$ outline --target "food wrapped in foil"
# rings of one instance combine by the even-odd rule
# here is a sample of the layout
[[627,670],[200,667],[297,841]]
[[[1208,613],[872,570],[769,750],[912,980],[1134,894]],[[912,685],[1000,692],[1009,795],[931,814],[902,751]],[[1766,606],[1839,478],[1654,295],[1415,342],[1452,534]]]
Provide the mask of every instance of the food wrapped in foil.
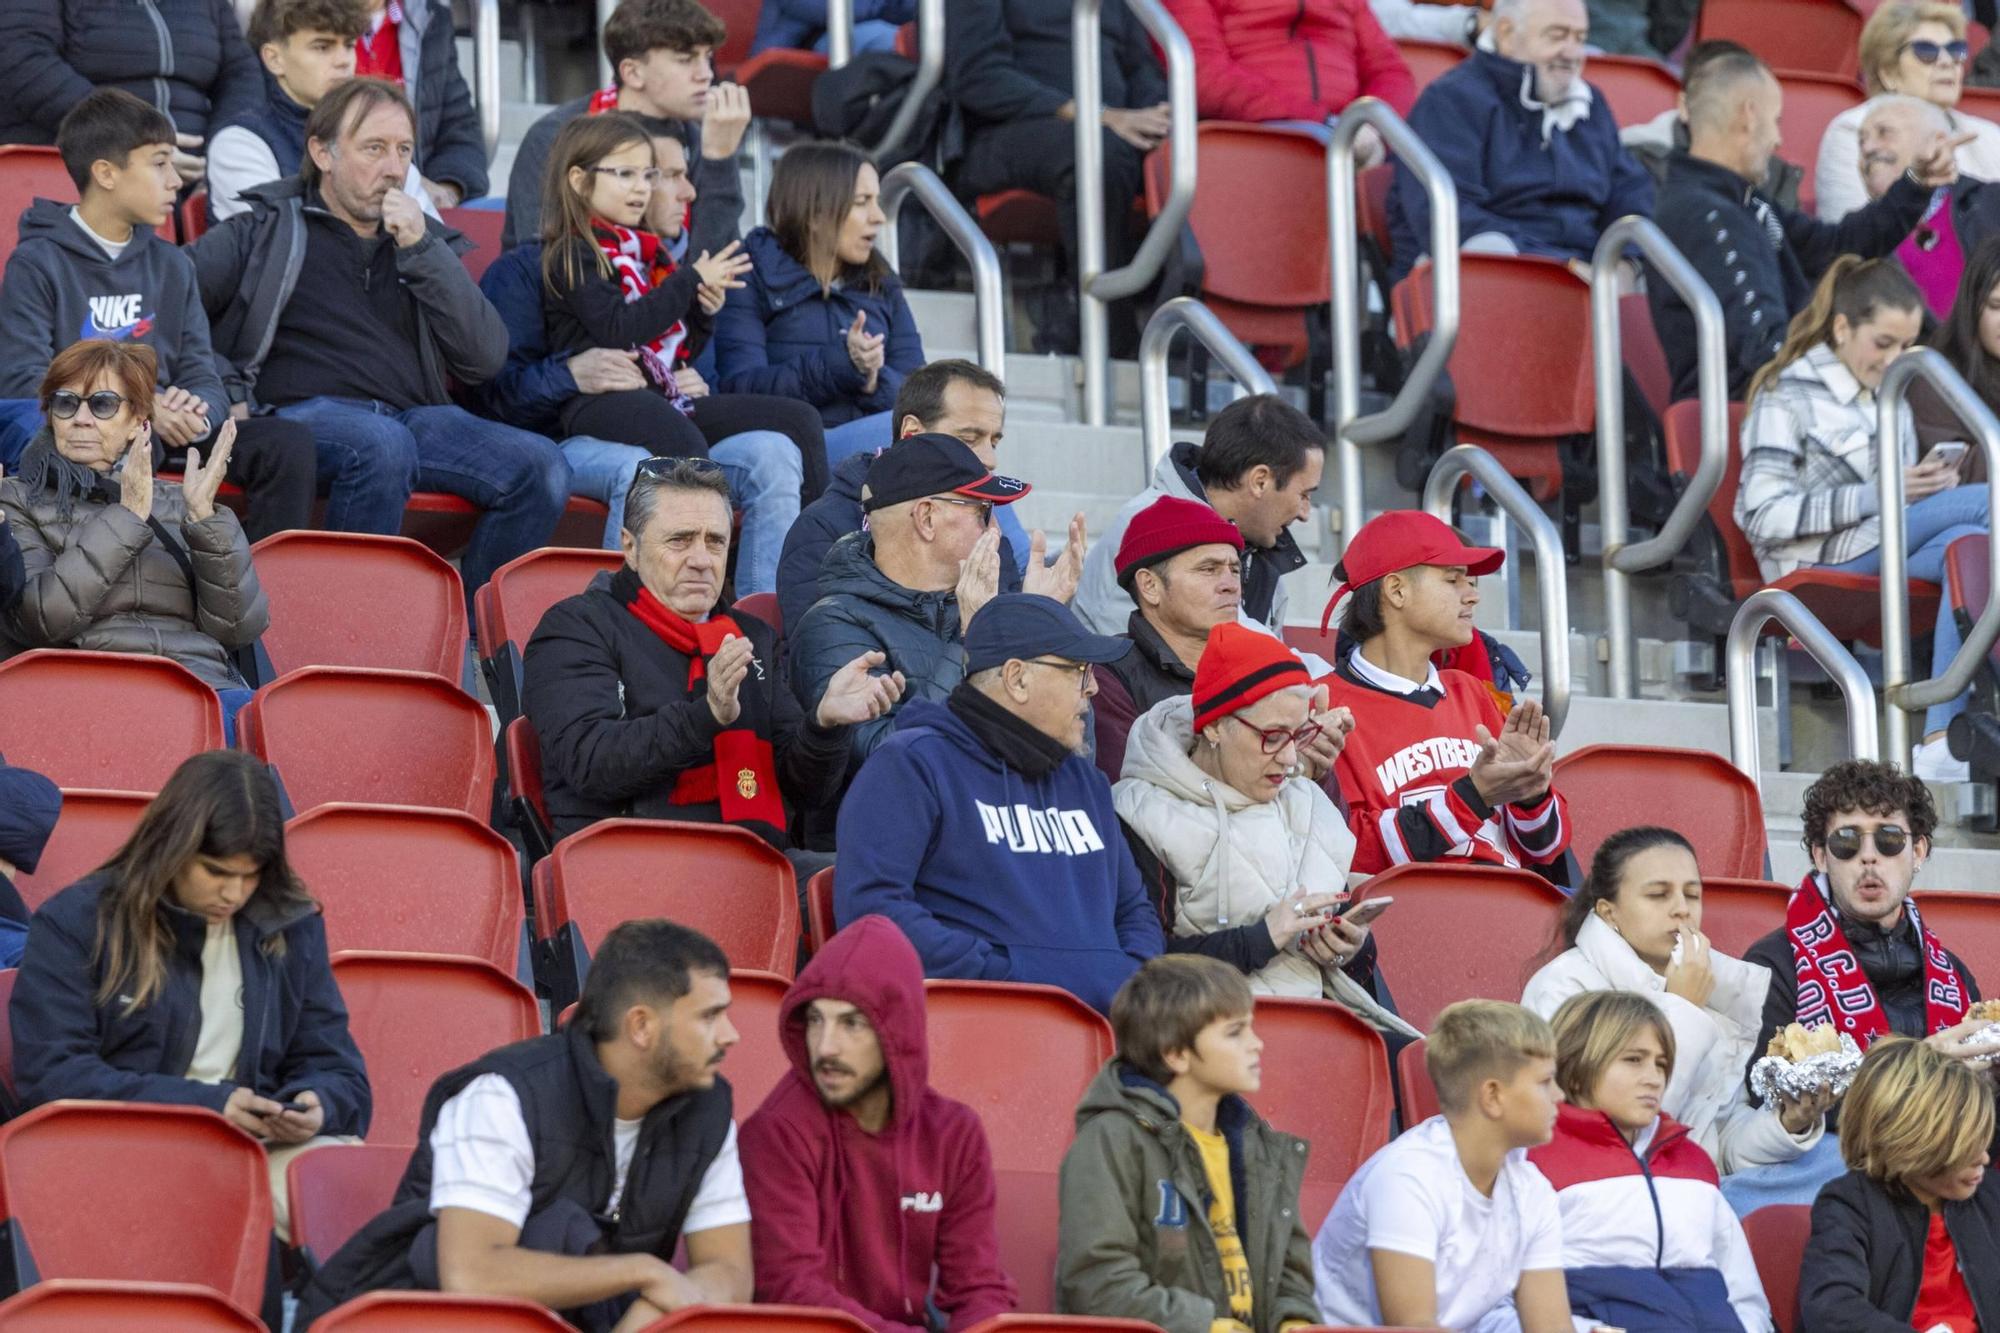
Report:
[[1758,1059],[1751,1067],[1749,1079],[1752,1092],[1766,1104],[1774,1104],[1782,1097],[1796,1099],[1810,1095],[1822,1088],[1830,1087],[1837,1095],[1846,1091],[1862,1061],[1863,1054],[1851,1036],[1841,1033],[1838,1051],[1810,1056],[1797,1062],[1768,1055]]
[[1991,1048],[1991,1054],[1984,1054],[1970,1061],[1975,1067],[1988,1068],[2000,1061],[2000,1022],[1993,1022],[1964,1038],[1964,1045]]

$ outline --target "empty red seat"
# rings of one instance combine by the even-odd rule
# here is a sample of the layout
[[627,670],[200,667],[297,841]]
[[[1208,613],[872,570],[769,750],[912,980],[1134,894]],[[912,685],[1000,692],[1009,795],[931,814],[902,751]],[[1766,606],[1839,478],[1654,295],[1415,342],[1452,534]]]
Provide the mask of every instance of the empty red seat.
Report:
[[1019,244],[1051,249],[1057,248],[1061,242],[1060,221],[1054,201],[1047,196],[1025,189],[1010,189],[977,197],[974,206],[975,216],[983,232],[997,245]]
[[[1985,87],[1974,87],[1968,86],[1963,88],[1955,110],[1959,114],[1989,120],[2000,118],[2000,89]],[[1976,43],[1972,51],[1976,55],[1980,48]],[[1969,31],[1968,40],[1973,38]]]
[[491,809],[495,776],[492,728],[487,710],[453,684],[429,674],[355,668],[306,667],[261,688],[237,716],[241,746],[274,767],[294,810],[302,813],[324,803],[353,802],[458,810],[483,820]]
[[276,672],[282,673],[306,666],[368,667],[435,674],[455,684],[462,678],[467,629],[463,587],[453,566],[422,544],[404,537],[336,532],[286,531],[264,538],[252,548],[258,577],[271,606],[271,623],[261,640]]
[[1972,970],[1983,996],[2000,996],[2000,897],[1989,891],[1923,890],[1914,895],[1925,925]]
[[538,735],[527,717],[516,717],[505,726],[503,743],[506,760],[508,819],[523,838],[531,865],[545,858],[553,846],[552,823],[547,808],[543,783]]
[[614,572],[624,564],[621,553],[614,551],[547,547],[524,554],[497,568],[489,582],[475,594],[478,652],[503,721],[519,716],[522,652],[545,612],[557,602],[582,592],[599,572]]
[[716,78],[727,78],[742,85],[749,94],[751,105],[759,118],[776,118],[809,130],[813,127],[811,96],[812,83],[828,69],[828,58],[815,52],[775,47],[752,55],[750,49],[761,6],[759,0],[718,0],[708,7],[726,26],[727,36],[713,56]]
[[1729,956],[1741,958],[1752,943],[1783,925],[1791,888],[1756,878],[1711,877],[1703,874],[1701,932],[1709,938],[1712,947]]
[[1394,1097],[1386,1046],[1375,1030],[1334,1001],[1259,996],[1255,1008],[1255,1031],[1264,1044],[1262,1084],[1250,1100],[1262,1116],[1277,1129],[1305,1140],[1310,1147],[1298,1205],[1305,1230],[1312,1235],[1333,1206],[1343,1185],[1367,1158],[1389,1141]]
[[261,1308],[273,1220],[265,1150],[254,1139],[210,1110],[185,1106],[62,1100],[44,1105],[0,1128],[0,1212],[16,1223],[40,1277],[192,1283],[218,1291],[246,1309]]
[[71,204],[77,202],[78,192],[63,163],[59,152],[53,146],[0,145],[0,216],[7,224],[0,227],[0,265],[4,265],[18,241],[18,218],[38,197]]
[[326,1144],[295,1156],[288,1164],[286,1172],[293,1245],[305,1254],[309,1263],[318,1265],[338,1251],[362,1226],[389,1206],[412,1153],[408,1146],[365,1144]]
[[1396,45],[1404,63],[1408,67],[1419,93],[1438,77],[1454,68],[1470,54],[1465,48],[1452,43],[1426,41],[1415,39],[1397,39]]
[[812,1307],[773,1305],[705,1305],[686,1307],[646,1326],[642,1333],[662,1333],[666,1330],[701,1330],[706,1333],[866,1333],[867,1326],[853,1316],[843,1312]]
[[1811,1234],[1811,1206],[1794,1204],[1761,1206],[1742,1219],[1745,1234],[1771,1309],[1774,1329],[1795,1328],[1800,1265]]
[[776,594],[772,592],[760,592],[741,597],[733,605],[734,612],[752,616],[763,621],[782,635],[783,626],[780,605]]
[[[1862,15],[1845,0],[1705,0],[1697,12],[1696,41],[1732,40],[1748,48],[1778,72],[1828,75],[1853,81],[1859,74],[1858,44],[1863,25]],[[1786,137],[1786,142],[1809,163],[1817,154],[1817,138],[1808,145]]]
[[84,790],[66,790],[59,820],[33,874],[21,873],[14,884],[26,905],[33,911],[64,888],[74,884],[108,861],[129,837],[153,797],[145,793]]
[[219,1293],[192,1284],[58,1279],[39,1282],[0,1304],[0,1327],[12,1333],[158,1333],[162,1330],[185,1333],[263,1333],[265,1326],[256,1317]]
[[[1985,608],[1990,594],[1989,538],[1982,533],[1956,539],[1947,546],[1945,565],[1945,587],[1949,595],[1949,606],[1963,611],[1969,620],[1975,621]],[[2000,645],[1989,651],[1990,660],[2000,667]],[[1934,663],[1933,672],[1942,673],[1946,663]]]
[[438,1333],[559,1333],[572,1327],[546,1307],[529,1301],[505,1298],[460,1295],[423,1291],[383,1291],[366,1293],[326,1313],[312,1324],[313,1333],[397,1333],[431,1331]]
[[1658,825],[1679,832],[1693,844],[1701,874],[1751,879],[1764,874],[1765,827],[1757,786],[1724,757],[1711,752],[1647,746],[1601,744],[1582,747],[1556,761],[1556,785],[1568,800],[1572,836],[1571,849],[1586,872],[1599,845],[1615,831],[1639,825]]
[[[1851,74],[1812,73],[1778,68],[1783,100],[1780,115],[1781,156],[1804,166],[1799,188],[1799,207],[1807,213],[1813,213],[1816,165],[1820,143],[1829,124],[1841,114],[1866,100]],[[1749,0],[1753,6],[1764,0]]]
[[785,993],[791,984],[787,978],[759,970],[732,968],[729,980],[732,999],[728,1017],[741,1038],[728,1054],[720,1070],[732,1088],[734,1116],[739,1123],[753,1113],[792,1067],[780,1043],[778,1019]]
[[1410,863],[1391,867],[1366,883],[1365,897],[1394,897],[1395,902],[1372,923],[1383,973],[1403,1019],[1427,1032],[1445,1007],[1460,999],[1483,998],[1518,1002],[1526,982],[1553,941],[1566,895],[1542,877],[1526,870],[1452,863]]
[[1624,128],[1649,122],[1664,113],[1677,110],[1681,82],[1668,67],[1656,61],[1638,57],[1606,55],[1591,55],[1584,68],[1584,78],[1605,100],[1617,125]]
[[833,866],[815,873],[809,878],[806,892],[808,946],[810,951],[816,953],[837,930],[834,909],[834,883]]
[[474,246],[459,257],[474,281],[478,281],[486,269],[501,252],[501,237],[504,229],[505,211],[497,207],[447,207],[440,210],[441,220],[462,233]]
[[352,952],[335,955],[331,969],[349,1010],[349,1030],[367,1065],[373,1098],[369,1143],[408,1146],[416,1142],[424,1099],[436,1078],[499,1047],[540,1034],[540,1010],[533,993],[502,970],[477,960],[422,954]]
[[62,787],[157,793],[180,762],[195,753],[224,746],[221,705],[217,695],[187,669],[164,657],[40,648],[0,662],[0,717],[6,720],[0,743],[11,765],[38,770]]
[[1651,317],[1646,296],[1642,293],[1628,293],[1619,298],[1621,360],[1655,418],[1662,418],[1670,404],[1672,386],[1671,371]]
[[1426,1060],[1426,1041],[1420,1040],[1403,1046],[1396,1057],[1396,1069],[1398,1084],[1398,1111],[1403,1129],[1407,1130],[1440,1113],[1441,1109],[1435,1087],[1430,1077]]

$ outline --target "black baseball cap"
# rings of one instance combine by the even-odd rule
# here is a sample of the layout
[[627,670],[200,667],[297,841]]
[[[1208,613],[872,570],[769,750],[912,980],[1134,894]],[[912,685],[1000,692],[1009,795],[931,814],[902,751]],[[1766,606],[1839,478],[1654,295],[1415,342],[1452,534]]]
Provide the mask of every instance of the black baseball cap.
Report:
[[1037,594],[1016,593],[993,596],[975,614],[964,638],[968,674],[990,669],[1010,660],[1052,655],[1075,662],[1108,663],[1121,659],[1131,648],[1131,640],[1091,634],[1067,606],[1051,598]]
[[862,503],[867,512],[935,495],[958,494],[1000,505],[1010,504],[1026,496],[1032,488],[1024,481],[991,473],[964,442],[953,436],[936,433],[922,433],[899,440],[878,454],[865,475]]

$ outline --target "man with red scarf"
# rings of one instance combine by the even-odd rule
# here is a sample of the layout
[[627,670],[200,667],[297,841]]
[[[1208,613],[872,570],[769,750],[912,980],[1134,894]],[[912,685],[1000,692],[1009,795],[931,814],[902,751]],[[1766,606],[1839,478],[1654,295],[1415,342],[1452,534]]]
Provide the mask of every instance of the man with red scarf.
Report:
[[835,675],[810,716],[779,681],[776,631],[751,615],[718,612],[729,552],[732,507],[722,468],[704,459],[653,458],[643,463],[626,500],[621,543],[626,565],[549,609],[525,651],[524,705],[540,742],[546,804],[559,838],[607,817],[627,816],[740,824],[792,856],[802,875],[831,863],[831,858],[790,850],[785,801],[804,809],[837,796],[848,759],[850,726],[889,713],[903,692],[901,673],[875,674],[885,660],[880,652],[859,654]]

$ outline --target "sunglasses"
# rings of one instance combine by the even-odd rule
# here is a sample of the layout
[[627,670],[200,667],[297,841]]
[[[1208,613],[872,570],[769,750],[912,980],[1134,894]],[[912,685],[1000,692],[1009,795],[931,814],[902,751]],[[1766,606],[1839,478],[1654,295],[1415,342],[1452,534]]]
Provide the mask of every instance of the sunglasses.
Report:
[[1310,745],[1325,729],[1318,723],[1309,723],[1296,730],[1282,728],[1262,729],[1235,714],[1229,714],[1230,719],[1258,733],[1260,738],[1263,753],[1269,755],[1281,752],[1288,742],[1302,750]]
[[1915,40],[1905,43],[1902,49],[1910,52],[1924,65],[1933,65],[1942,57],[1948,57],[1952,63],[1962,64],[1969,58],[1970,50],[1968,41],[1960,39],[1941,44],[1930,40]]
[[943,503],[975,509],[978,513],[978,518],[982,529],[989,523],[994,506],[991,502],[946,496],[938,496],[933,498]]
[[[1868,836],[1861,828],[1849,825],[1830,831],[1825,838],[1824,846],[1829,855],[1840,861],[1852,860],[1860,853],[1864,836]],[[1900,855],[1910,843],[1910,832],[1899,825],[1885,824],[1874,828],[1871,838],[1878,855],[1889,859]]]
[[119,393],[108,390],[95,391],[86,397],[70,390],[58,390],[51,395],[48,410],[56,419],[69,420],[75,417],[80,408],[87,404],[92,416],[100,421],[109,420],[117,415],[127,400]]
[[721,465],[709,459],[652,455],[636,464],[635,475],[654,478],[669,477],[679,472],[689,472],[699,475],[721,474],[723,470]]

